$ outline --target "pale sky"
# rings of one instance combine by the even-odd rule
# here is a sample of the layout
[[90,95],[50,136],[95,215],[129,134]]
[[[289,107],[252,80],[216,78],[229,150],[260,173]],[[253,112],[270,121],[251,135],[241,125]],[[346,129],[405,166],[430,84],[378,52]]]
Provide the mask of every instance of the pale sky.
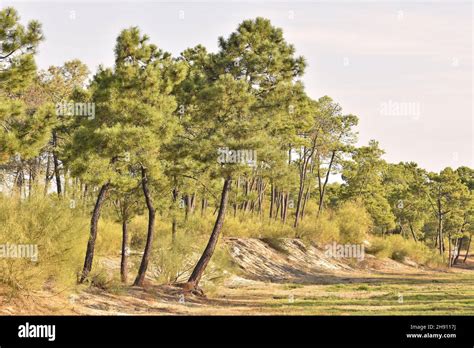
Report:
[[37,19],[42,23],[46,39],[40,46],[37,61],[40,68],[62,64],[66,61],[77,58],[87,64],[93,72],[99,64],[112,67],[115,40],[121,29],[137,25],[159,47],[176,55],[187,48],[201,43],[211,51],[217,51],[217,37],[229,35],[242,20],[261,16],[270,19],[274,25],[282,28],[287,41],[294,45],[298,54],[306,58],[308,66],[303,80],[312,99],[328,95],[341,104],[345,113],[359,115],[359,145],[367,144],[370,139],[376,139],[386,152],[385,159],[391,162],[415,161],[428,170],[437,171],[447,166],[457,167],[463,165],[474,167],[473,85],[472,24],[474,15],[471,1],[308,1],[301,2],[277,1],[186,1],[178,3],[149,1],[123,2],[99,1],[0,1],[1,6],[13,6],[19,11],[23,21]]

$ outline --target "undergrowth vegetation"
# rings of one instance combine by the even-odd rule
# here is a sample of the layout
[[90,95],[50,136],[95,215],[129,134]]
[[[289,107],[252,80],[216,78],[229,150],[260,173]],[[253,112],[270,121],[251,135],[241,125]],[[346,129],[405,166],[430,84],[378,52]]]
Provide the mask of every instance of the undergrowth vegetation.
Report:
[[[0,282],[9,286],[14,290],[41,289],[47,287],[65,289],[74,287],[82,265],[89,229],[88,207],[76,207],[72,209],[67,203],[52,196],[44,197],[33,197],[22,201],[0,195],[0,224],[5,227],[5,233],[0,234],[0,245],[38,245],[37,261],[28,258],[0,257]],[[399,235],[393,235],[383,238],[369,235],[372,225],[369,215],[359,203],[347,202],[338,209],[325,211],[317,218],[312,215],[307,216],[296,229],[268,218],[250,214],[241,216],[229,216],[223,232],[223,237],[259,238],[276,247],[280,238],[300,238],[306,243],[312,243],[321,247],[330,243],[361,243],[369,238],[371,244],[367,251],[379,257],[388,257],[401,262],[407,258],[420,264],[435,266],[442,264],[442,259],[426,246],[403,238]],[[208,231],[212,228],[213,213],[203,215],[193,214],[186,219],[179,215],[178,233],[172,238],[170,216],[159,216],[155,224],[157,233],[154,243],[154,250],[151,262],[149,277],[161,283],[182,282],[188,277],[206,244]],[[114,288],[120,285],[119,267],[122,237],[121,225],[110,218],[111,214],[104,214],[99,223],[100,232],[97,238],[93,272],[90,278],[90,284],[102,288]],[[131,220],[128,227],[130,235],[130,273],[135,273],[138,269],[140,257],[146,241],[147,217],[139,214]],[[204,278],[207,284],[217,283],[228,275],[240,272],[231,259],[226,243],[220,243]]]
[[388,257],[397,261],[403,262],[409,259],[419,264],[434,267],[440,267],[444,265],[443,258],[424,244],[406,239],[399,235],[392,235],[385,238],[379,237],[371,237],[371,245],[367,251],[379,257]]

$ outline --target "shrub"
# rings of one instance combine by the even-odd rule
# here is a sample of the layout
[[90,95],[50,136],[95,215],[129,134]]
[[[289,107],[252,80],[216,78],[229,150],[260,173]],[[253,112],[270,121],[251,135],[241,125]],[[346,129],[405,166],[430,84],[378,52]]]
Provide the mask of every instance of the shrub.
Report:
[[74,284],[83,261],[88,234],[88,219],[82,216],[80,209],[71,209],[67,202],[52,198],[31,198],[21,202],[15,199],[10,199],[0,196],[0,244],[7,245],[29,244],[38,247],[38,258],[36,262],[26,258],[0,258],[0,282],[7,284],[13,288],[28,289],[38,288],[48,284],[59,283],[62,287]]
[[369,215],[365,209],[361,204],[354,202],[346,202],[336,211],[335,216],[339,229],[340,236],[339,243],[362,243],[367,237],[368,233],[372,227],[372,221]]
[[148,221],[146,215],[141,215],[133,218],[129,224],[128,229],[130,241],[130,248],[132,249],[143,250],[146,242]]
[[434,267],[438,267],[444,264],[441,256],[424,244],[423,243],[403,238],[401,235],[390,235],[385,238],[379,237],[372,237],[371,241],[371,245],[366,252],[373,254],[378,257],[388,257],[397,261],[403,262],[407,257],[419,264]]
[[[244,215],[240,215],[236,217],[232,216],[226,216],[226,221],[223,228],[223,235],[227,236],[247,238],[275,238],[294,237],[295,232],[290,225],[284,225],[267,217],[263,218],[249,214]],[[206,233],[209,234],[209,228],[212,228],[212,222],[209,226]]]
[[307,219],[303,220],[298,228],[298,234],[304,238],[308,239],[320,245],[331,243],[334,241],[338,242],[340,238],[339,227],[333,216],[328,212],[323,212],[316,221],[313,220],[311,221]]
[[372,238],[371,239],[371,243],[369,247],[367,248],[367,252],[381,258],[384,257],[391,257],[391,247],[390,242],[388,239],[379,237],[374,237]]

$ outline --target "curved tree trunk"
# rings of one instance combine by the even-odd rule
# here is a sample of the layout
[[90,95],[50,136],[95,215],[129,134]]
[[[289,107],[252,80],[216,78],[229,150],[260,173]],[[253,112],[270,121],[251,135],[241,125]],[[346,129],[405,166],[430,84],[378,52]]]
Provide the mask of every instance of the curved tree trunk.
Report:
[[88,276],[91,270],[94,255],[95,243],[97,235],[97,228],[100,215],[100,212],[110,186],[109,182],[102,186],[99,192],[94,208],[91,219],[90,235],[88,241],[85,259],[82,273],[80,278],[79,283],[83,283]]
[[144,281],[148,265],[151,252],[154,235],[154,227],[155,215],[156,213],[153,204],[150,192],[149,193],[147,173],[145,168],[142,168],[142,187],[144,194],[148,211],[149,212],[148,227],[147,239],[144,252],[137,276],[134,283],[134,286],[142,286]]
[[231,184],[231,178],[225,179],[222,191],[221,198],[218,215],[212,232],[208,243],[201,257],[195,267],[188,281],[191,286],[191,288],[196,289],[203,274],[213,254],[218,241],[219,236],[223,225],[228,198],[228,194],[230,190]]

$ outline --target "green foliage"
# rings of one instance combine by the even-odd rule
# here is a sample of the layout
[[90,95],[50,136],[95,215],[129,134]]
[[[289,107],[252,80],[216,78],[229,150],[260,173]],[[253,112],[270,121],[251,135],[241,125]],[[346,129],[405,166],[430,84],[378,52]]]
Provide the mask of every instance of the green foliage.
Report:
[[17,93],[24,89],[31,81],[34,76],[36,68],[34,61],[34,54],[39,43],[43,38],[41,27],[38,21],[30,21],[26,27],[21,24],[18,12],[13,7],[8,7],[0,11],[0,86],[0,90],[9,93]]
[[442,258],[432,250],[422,243],[417,243],[412,240],[408,240],[399,235],[390,235],[385,238],[379,237],[375,237],[371,238],[371,244],[367,251],[367,252],[375,255],[379,257],[388,257],[397,261],[403,262],[408,258],[420,265],[424,265],[432,267],[439,267],[445,264]]
[[20,17],[15,9],[8,7],[0,11],[0,164],[9,160],[11,156],[18,154],[30,158],[38,152],[40,147],[44,145],[44,138],[48,131],[48,122],[44,122],[43,114],[36,115],[27,109],[21,98],[27,88],[33,80],[36,69],[34,55],[38,44],[43,38],[40,24],[36,21],[28,22],[26,29],[20,22]]
[[338,210],[336,214],[336,220],[339,227],[340,235],[340,243],[362,243],[368,235],[372,227],[372,221],[370,216],[361,203],[345,202]]
[[392,212],[388,201],[385,195],[384,187],[382,182],[383,174],[386,169],[386,163],[381,157],[385,151],[379,149],[378,142],[371,140],[368,146],[354,149],[352,156],[352,160],[345,163],[342,177],[344,181],[342,196],[349,198],[360,198],[371,216],[375,225],[383,229],[389,229],[395,227],[395,218]]
[[290,81],[303,74],[305,66],[304,58],[300,57],[294,57],[295,50],[293,46],[285,41],[282,30],[273,26],[269,20],[259,17],[254,20],[245,20],[238,26],[237,30],[230,35],[228,39],[220,37],[217,70],[219,74],[228,72],[237,79],[242,79],[249,81],[249,85],[254,87],[256,91],[263,92],[269,91],[272,87],[284,81]]
[[279,238],[292,236],[294,232],[290,226],[281,224],[277,222],[266,219],[262,220],[257,217],[246,215],[248,216],[227,217],[226,224],[223,229],[223,235],[226,236],[242,237],[247,238]]
[[147,168],[150,177],[156,179],[160,177],[160,165],[159,161],[161,145],[169,141],[176,126],[176,121],[172,114],[176,107],[175,99],[171,94],[174,85],[184,77],[184,65],[175,62],[168,53],[161,51],[154,45],[148,43],[148,36],[140,34],[138,28],[134,27],[123,31],[118,38],[115,51],[116,58],[114,70],[101,68],[94,78],[91,88],[93,92],[90,100],[96,104],[96,114],[94,119],[84,121],[74,135],[73,141],[69,149],[69,156],[73,173],[92,183],[101,184],[109,181],[114,185],[127,189],[137,187],[139,178],[136,174],[138,168]]
[[345,202],[337,210],[327,210],[320,215],[315,222],[311,218],[303,220],[297,229],[298,235],[306,239],[313,241],[321,246],[333,242],[344,244],[348,243],[359,244],[363,242],[368,236],[372,229],[372,221],[370,216],[364,207],[360,202]]
[[[309,226],[310,230],[305,233],[303,231],[303,237],[309,238],[311,240],[321,246],[329,244],[333,242],[338,242],[340,239],[340,230],[338,224],[334,218],[334,214],[329,211],[324,211],[318,218],[314,226],[310,223]],[[299,226],[299,229],[304,231],[307,224],[305,219]]]

